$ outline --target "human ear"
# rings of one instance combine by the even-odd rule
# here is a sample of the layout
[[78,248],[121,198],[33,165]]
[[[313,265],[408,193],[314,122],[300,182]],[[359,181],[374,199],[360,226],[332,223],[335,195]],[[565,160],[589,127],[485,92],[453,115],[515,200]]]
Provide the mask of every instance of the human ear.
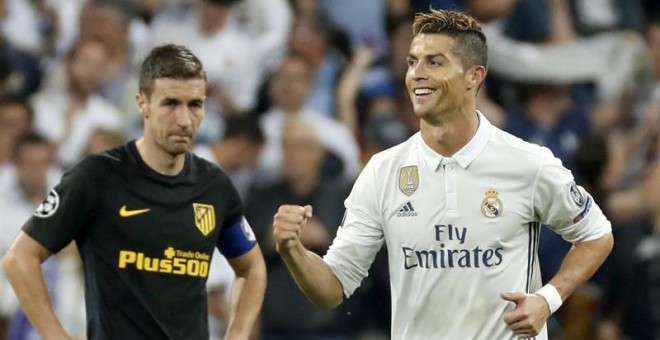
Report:
[[467,89],[478,88],[482,84],[486,76],[487,72],[486,68],[481,65],[475,65],[466,73],[467,79]]
[[140,112],[144,119],[149,117],[148,112],[149,114],[148,105],[148,99],[147,99],[145,94],[141,92],[137,94],[136,95],[136,101]]

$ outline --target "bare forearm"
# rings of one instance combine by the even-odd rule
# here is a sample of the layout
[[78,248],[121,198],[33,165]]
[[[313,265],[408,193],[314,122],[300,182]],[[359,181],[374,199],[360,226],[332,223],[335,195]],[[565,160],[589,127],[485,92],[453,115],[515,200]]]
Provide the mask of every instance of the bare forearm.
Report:
[[569,3],[565,0],[553,0],[548,2],[550,9],[552,24],[552,30],[550,38],[553,43],[562,43],[575,40],[575,33],[573,30],[573,25]]
[[339,121],[347,127],[354,134],[356,134],[358,127],[356,102],[361,82],[371,63],[373,58],[373,53],[368,47],[359,47],[356,51],[353,59],[346,69],[341,77],[337,91],[336,102],[337,100],[337,113]]
[[248,339],[250,334],[253,329],[261,309],[265,292],[266,280],[266,272],[265,267],[254,267],[244,276],[237,276],[232,286],[231,293],[231,310],[229,323],[225,338],[228,339]]
[[338,306],[343,300],[343,293],[341,284],[327,264],[317,255],[307,250],[299,243],[296,247],[281,255],[298,286],[310,301],[320,308],[328,310]]
[[260,295],[259,292],[264,290],[254,286],[256,282],[251,282],[242,278],[237,278],[232,287],[232,310],[225,339],[248,339],[258,317],[263,301],[263,291]]
[[29,259],[18,257],[10,251],[3,260],[3,267],[20,303],[23,310],[39,334],[45,339],[69,339],[62,325],[56,316],[50,300],[41,270],[41,262],[38,258]]
[[590,278],[602,264],[610,253],[613,246],[613,238],[611,233],[596,240],[577,243],[572,248],[565,257],[557,274],[551,279],[550,283],[557,289],[563,300],[566,300],[573,292],[576,289]]

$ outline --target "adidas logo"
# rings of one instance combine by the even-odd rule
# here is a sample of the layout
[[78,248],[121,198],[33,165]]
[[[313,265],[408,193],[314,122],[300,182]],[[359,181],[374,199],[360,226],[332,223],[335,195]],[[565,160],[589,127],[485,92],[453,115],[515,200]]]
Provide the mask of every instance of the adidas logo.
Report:
[[397,217],[412,217],[417,216],[417,213],[411,203],[412,202],[407,202],[398,210],[397,215]]

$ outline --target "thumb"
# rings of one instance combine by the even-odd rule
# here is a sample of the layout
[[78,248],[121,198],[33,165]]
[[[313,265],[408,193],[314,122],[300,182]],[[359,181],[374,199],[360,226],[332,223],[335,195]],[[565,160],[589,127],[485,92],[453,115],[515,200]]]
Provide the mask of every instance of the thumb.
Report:
[[515,303],[516,305],[520,302],[525,298],[525,294],[518,292],[502,292],[500,295],[501,298],[507,301],[509,301]]
[[304,217],[307,219],[311,218],[313,213],[313,209],[311,205],[307,205],[303,207],[304,211]]

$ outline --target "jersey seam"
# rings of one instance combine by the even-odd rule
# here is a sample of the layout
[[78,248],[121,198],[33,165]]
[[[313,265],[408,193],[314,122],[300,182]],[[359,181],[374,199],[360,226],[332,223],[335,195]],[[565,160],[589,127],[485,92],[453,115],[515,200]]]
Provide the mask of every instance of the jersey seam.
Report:
[[543,157],[539,163],[538,168],[536,172],[532,187],[531,203],[530,208],[531,206],[531,212],[532,220],[536,218],[536,214],[535,202],[537,190],[538,182],[542,168],[544,163],[547,158]]

